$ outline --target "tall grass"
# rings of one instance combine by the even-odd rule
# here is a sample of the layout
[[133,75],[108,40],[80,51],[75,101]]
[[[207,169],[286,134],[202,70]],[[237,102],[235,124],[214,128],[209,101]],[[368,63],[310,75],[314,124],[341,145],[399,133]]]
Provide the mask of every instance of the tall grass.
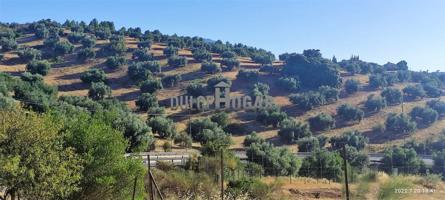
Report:
[[[413,188],[414,184],[412,180],[407,177],[403,176],[393,176],[388,180],[380,186],[378,197],[379,200],[391,200],[404,199],[402,198],[408,194],[403,192],[404,189],[409,189]],[[397,190],[402,190],[402,192],[398,192]]]

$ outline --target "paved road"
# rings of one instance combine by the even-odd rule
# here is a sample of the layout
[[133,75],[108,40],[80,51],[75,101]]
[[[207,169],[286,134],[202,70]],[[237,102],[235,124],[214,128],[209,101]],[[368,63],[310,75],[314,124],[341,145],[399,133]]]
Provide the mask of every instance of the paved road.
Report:
[[[185,165],[190,156],[190,152],[143,152],[136,154],[125,154],[126,157],[132,156],[135,157],[140,157],[143,159],[144,165],[147,165],[147,155],[150,155],[150,166],[156,166],[157,161],[169,162],[175,165]],[[370,162],[375,164],[379,163],[383,159],[384,155],[383,153],[369,153],[368,155]],[[433,165],[432,155],[419,155],[423,161],[428,167]],[[247,156],[245,151],[238,151],[240,150],[234,152],[236,156],[242,160],[247,160]],[[299,152],[295,155],[301,159],[311,155],[311,152]]]

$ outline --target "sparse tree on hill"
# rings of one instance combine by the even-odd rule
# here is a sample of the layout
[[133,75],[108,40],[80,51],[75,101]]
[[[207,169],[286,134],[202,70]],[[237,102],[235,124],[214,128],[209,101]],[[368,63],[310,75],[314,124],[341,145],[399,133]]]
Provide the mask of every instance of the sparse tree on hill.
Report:
[[174,67],[182,67],[186,66],[188,62],[186,58],[182,56],[178,56],[174,55],[168,58],[168,65]]
[[163,88],[161,81],[157,79],[151,78],[153,79],[149,79],[142,82],[140,88],[141,92],[146,93],[154,93],[159,90]]
[[345,83],[345,89],[348,94],[352,94],[356,93],[359,89],[360,83],[358,80],[354,79],[348,79]]
[[151,108],[158,107],[158,101],[155,95],[148,93],[142,93],[136,101],[135,103],[139,110],[143,111],[147,111]]
[[40,60],[42,55],[41,56],[41,51],[33,48],[26,48],[22,50],[21,49],[18,53],[18,57],[19,55],[20,59],[27,63],[28,62],[34,60]]
[[205,62],[203,63],[202,63],[201,67],[201,71],[203,72],[212,74],[217,73],[222,71],[222,70],[219,64],[211,62]]
[[287,142],[290,143],[295,143],[298,139],[312,135],[308,124],[302,122],[298,122],[291,119],[287,120],[284,120],[281,125],[281,127],[278,133],[278,134],[282,140]]
[[410,133],[416,130],[417,126],[415,122],[411,121],[411,118],[407,115],[403,113],[400,114],[390,113],[387,118],[385,124],[386,125],[386,129],[395,133],[404,133],[402,134]]
[[50,63],[47,61],[34,61],[36,60],[29,62],[26,66],[27,71],[28,71],[33,74],[39,74],[43,76],[47,75],[51,67]]
[[330,115],[325,113],[321,113],[317,115],[308,119],[308,121],[312,130],[316,130],[316,131],[320,130],[322,131],[329,130],[335,127],[335,119]]
[[377,96],[373,94],[372,94],[368,96],[366,101],[364,105],[367,110],[373,112],[378,112],[380,111],[387,106],[386,100],[384,98]]
[[94,100],[100,100],[108,97],[111,96],[111,88],[103,83],[104,82],[93,82],[89,91],[88,94],[89,97]]
[[81,49],[77,54],[77,59],[83,62],[84,62],[90,59],[94,59],[96,55],[95,51],[91,48],[84,48],[86,49]]
[[90,69],[85,72],[85,73],[81,75],[80,79],[85,83],[89,83],[100,82],[104,82],[104,84],[107,80],[106,74],[105,73],[102,69],[96,68],[90,68]]
[[117,69],[121,67],[121,66],[126,64],[127,61],[125,57],[121,56],[112,56],[108,57],[105,63],[106,66],[112,69]]
[[403,98],[402,93],[401,91],[395,88],[386,88],[381,92],[381,96],[384,98],[385,98],[386,102],[391,105],[397,105],[401,103]]
[[410,100],[415,100],[424,98],[426,95],[426,93],[422,86],[423,85],[419,85],[411,86],[412,85],[405,87],[403,90],[404,95]]
[[438,120],[439,115],[437,111],[431,108],[427,107],[421,107],[417,106],[413,108],[410,113],[409,113],[412,119],[426,126],[428,126],[432,124]]
[[346,121],[359,121],[359,122],[363,119],[364,115],[364,112],[360,109],[353,106],[349,104],[343,104],[337,108],[337,113],[340,117]]

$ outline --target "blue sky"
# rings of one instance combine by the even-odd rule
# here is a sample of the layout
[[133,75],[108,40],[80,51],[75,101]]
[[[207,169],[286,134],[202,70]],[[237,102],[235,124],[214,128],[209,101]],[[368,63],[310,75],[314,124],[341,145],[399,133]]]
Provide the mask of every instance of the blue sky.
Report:
[[339,59],[348,58],[352,55],[359,55],[361,59],[378,63],[397,62],[402,59],[406,60],[412,70],[445,70],[445,1],[441,0],[255,0],[130,0],[123,1],[113,0],[39,0],[0,0],[0,22],[32,22],[46,17],[62,22],[66,19],[89,21],[93,18],[114,21],[116,26],[134,27],[138,26],[145,30],[159,29],[163,33],[203,37],[211,39],[242,43],[270,50],[277,55],[286,52],[298,52],[311,48],[320,49],[324,56],[329,58],[334,55]]

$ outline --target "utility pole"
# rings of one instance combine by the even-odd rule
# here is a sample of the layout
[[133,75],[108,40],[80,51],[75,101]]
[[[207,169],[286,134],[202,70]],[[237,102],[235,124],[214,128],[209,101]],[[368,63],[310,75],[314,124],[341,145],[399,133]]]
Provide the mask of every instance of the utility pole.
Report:
[[346,196],[346,200],[347,200],[351,199],[349,197],[349,189],[348,176],[347,167],[346,152],[346,148],[345,146],[347,145],[344,145],[343,148],[343,156],[344,166],[345,178],[345,182]]
[[132,200],[135,200],[136,189],[137,185],[137,176],[135,176],[134,184],[133,191]]
[[151,168],[150,163],[151,165],[150,156],[151,155],[147,154],[147,164],[148,168],[149,184],[150,200],[154,200],[154,195],[152,181],[151,172]]
[[221,200],[224,200],[224,164],[223,159],[224,155],[223,153],[223,149],[221,149],[221,164],[220,162],[221,168],[221,176],[220,174],[221,178]]

